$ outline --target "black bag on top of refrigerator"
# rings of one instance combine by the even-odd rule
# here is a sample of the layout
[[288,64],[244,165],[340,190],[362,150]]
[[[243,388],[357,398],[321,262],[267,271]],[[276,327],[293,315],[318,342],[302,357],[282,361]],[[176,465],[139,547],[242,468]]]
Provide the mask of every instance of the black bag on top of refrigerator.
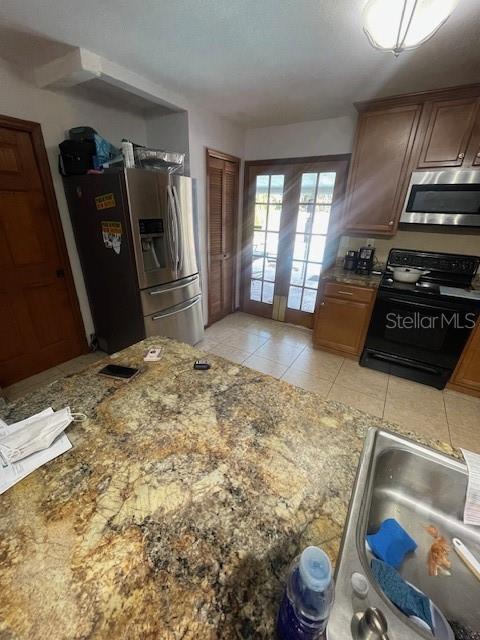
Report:
[[86,174],[89,170],[94,168],[93,159],[96,153],[96,148],[94,140],[65,140],[59,144],[60,155],[59,156],[59,168],[60,172],[63,176],[74,175],[79,175]]

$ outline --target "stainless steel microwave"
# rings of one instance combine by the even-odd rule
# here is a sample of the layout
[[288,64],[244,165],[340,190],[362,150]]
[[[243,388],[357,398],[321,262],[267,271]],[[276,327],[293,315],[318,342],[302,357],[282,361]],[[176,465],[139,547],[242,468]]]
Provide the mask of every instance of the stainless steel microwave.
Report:
[[449,169],[433,171],[417,171],[412,174],[400,220],[401,223],[431,224],[457,226],[480,227],[480,168],[478,169]]

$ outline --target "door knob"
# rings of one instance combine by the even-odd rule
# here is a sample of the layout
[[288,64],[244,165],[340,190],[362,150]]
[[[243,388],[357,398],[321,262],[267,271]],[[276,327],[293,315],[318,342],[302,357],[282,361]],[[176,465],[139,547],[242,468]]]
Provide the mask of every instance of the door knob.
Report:
[[59,278],[64,278],[65,274],[65,273],[63,268],[60,268],[56,270],[56,277]]

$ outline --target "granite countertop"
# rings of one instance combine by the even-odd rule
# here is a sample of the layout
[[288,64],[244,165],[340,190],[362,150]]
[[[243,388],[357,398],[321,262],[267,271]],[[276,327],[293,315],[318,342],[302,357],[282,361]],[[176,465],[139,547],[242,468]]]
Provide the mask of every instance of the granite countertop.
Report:
[[[193,362],[202,353],[184,344],[159,338],[146,340],[125,350],[114,361],[145,368],[142,373],[128,384],[95,375],[105,362],[95,363],[81,373],[63,378],[5,407],[2,418],[11,423],[50,406],[58,409],[68,404],[73,411],[86,413],[88,420],[72,424],[67,431],[74,448],[38,470],[0,496],[0,546],[1,638],[47,640],[106,638],[187,640],[272,638],[277,608],[289,562],[308,544],[322,545],[335,562],[363,440],[369,426],[395,428],[373,417],[223,359],[209,355],[213,367],[208,371],[193,371]],[[166,348],[162,362],[145,364],[142,359],[147,347],[161,344]],[[430,443],[451,454],[448,444]]]
[[[321,279],[323,280],[366,287],[367,288],[377,289],[380,283],[381,276],[372,274],[368,275],[363,275],[357,274],[353,271],[349,271],[344,269],[341,263],[337,263],[321,274]],[[381,270],[382,266],[377,266],[374,270]]]
[[[377,289],[380,283],[381,277],[382,276],[373,274],[367,275],[363,275],[357,274],[353,271],[348,271],[344,269],[341,263],[336,263],[335,265],[321,273],[321,280],[361,286],[368,288]],[[476,291],[480,291],[480,275],[476,275],[472,282],[471,288]],[[385,265],[376,265],[375,270],[382,271]]]

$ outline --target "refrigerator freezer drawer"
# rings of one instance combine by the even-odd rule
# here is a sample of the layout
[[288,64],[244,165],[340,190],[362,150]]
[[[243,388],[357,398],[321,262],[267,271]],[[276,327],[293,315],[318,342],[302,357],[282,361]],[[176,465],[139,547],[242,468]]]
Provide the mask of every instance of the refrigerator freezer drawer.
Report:
[[141,301],[144,316],[150,315],[160,311],[165,310],[182,303],[195,297],[201,293],[199,275],[194,275],[165,285],[161,285],[141,291]]
[[145,331],[147,337],[156,336],[168,337],[193,345],[200,341],[204,335],[204,330],[202,308],[202,297],[199,295],[194,298],[174,307],[153,314],[145,317]]

